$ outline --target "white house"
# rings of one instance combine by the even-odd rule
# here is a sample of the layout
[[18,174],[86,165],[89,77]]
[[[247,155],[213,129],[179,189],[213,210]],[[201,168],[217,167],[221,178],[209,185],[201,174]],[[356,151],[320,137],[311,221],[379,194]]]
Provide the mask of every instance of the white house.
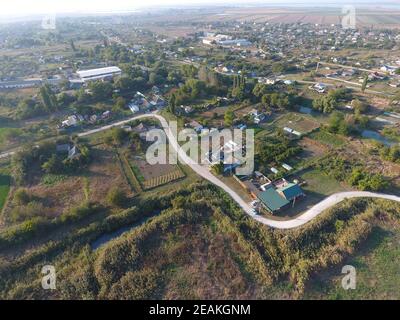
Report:
[[134,115],[136,113],[139,112],[140,108],[139,110],[139,106],[136,106],[138,105],[132,103],[132,104],[129,105],[129,108]]

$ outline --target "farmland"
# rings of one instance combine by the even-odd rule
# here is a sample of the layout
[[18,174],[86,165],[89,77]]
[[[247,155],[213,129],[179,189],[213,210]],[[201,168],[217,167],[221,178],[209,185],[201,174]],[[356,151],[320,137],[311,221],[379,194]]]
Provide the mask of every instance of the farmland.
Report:
[[178,165],[165,164],[161,164],[149,165],[145,160],[136,158],[131,161],[131,166],[133,171],[137,178],[140,182],[144,190],[147,190],[155,188],[183,178],[186,176],[179,167]]

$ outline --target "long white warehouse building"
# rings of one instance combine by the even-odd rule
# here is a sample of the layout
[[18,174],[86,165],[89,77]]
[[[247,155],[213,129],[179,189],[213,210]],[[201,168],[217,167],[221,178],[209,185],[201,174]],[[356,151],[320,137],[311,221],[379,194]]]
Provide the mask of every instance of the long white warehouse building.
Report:
[[113,66],[114,67],[110,67],[95,69],[81,71],[77,71],[77,73],[81,80],[85,82],[99,80],[110,79],[114,77],[114,76],[118,76],[122,74],[122,72],[120,68]]

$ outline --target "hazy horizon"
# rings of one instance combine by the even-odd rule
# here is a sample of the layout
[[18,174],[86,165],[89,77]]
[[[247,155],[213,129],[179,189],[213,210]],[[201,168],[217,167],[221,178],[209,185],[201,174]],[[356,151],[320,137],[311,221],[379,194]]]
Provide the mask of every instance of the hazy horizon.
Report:
[[1,17],[13,17],[30,16],[53,13],[58,14],[99,13],[109,13],[139,10],[147,8],[152,8],[174,6],[182,6],[182,7],[203,5],[208,6],[224,5],[229,6],[236,5],[284,5],[288,6],[309,5],[317,5],[321,7],[326,6],[350,4],[361,5],[372,5],[377,7],[392,6],[399,6],[398,2],[390,0],[377,4],[376,1],[368,0],[343,0],[329,1],[323,4],[319,1],[315,0],[254,0],[247,1],[243,0],[188,0],[184,1],[176,0],[148,0],[144,3],[136,0],[115,0],[111,2],[107,0],[56,0],[16,0],[3,4],[0,14]]

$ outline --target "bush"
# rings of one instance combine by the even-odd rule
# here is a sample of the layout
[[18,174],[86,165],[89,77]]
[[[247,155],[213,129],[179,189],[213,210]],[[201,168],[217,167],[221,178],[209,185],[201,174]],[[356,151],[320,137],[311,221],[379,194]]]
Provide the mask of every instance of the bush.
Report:
[[13,202],[16,205],[24,205],[28,204],[31,200],[31,195],[25,190],[27,189],[20,188],[15,192]]
[[117,188],[114,188],[110,190],[107,195],[107,202],[112,206],[114,206],[121,207],[125,205],[127,201],[127,197],[124,191],[121,190]]

